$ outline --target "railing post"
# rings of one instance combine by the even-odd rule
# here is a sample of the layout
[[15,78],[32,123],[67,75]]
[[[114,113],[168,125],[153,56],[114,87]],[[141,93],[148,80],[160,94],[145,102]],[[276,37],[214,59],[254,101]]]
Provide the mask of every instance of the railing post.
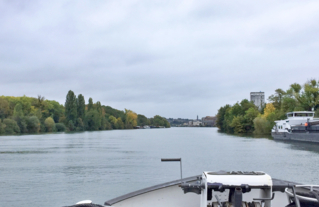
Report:
[[180,162],[180,166],[181,180],[181,184],[182,182],[182,159],[180,158],[162,158],[161,161],[164,162]]

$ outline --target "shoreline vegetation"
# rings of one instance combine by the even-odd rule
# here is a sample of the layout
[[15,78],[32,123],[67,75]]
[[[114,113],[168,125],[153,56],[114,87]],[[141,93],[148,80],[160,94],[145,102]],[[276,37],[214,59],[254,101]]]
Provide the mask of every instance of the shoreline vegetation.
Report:
[[217,115],[216,125],[220,131],[233,134],[247,134],[252,133],[256,135],[271,135],[271,130],[275,124],[274,120],[286,119],[286,113],[294,111],[315,111],[315,117],[319,117],[319,81],[312,79],[302,85],[295,83],[291,84],[287,90],[277,89],[273,95],[268,98],[269,103],[263,105],[259,107],[256,106],[251,102],[246,99],[233,105],[228,104],[220,108]]
[[166,119],[158,115],[148,119],[146,116],[139,114],[127,109],[123,111],[115,109],[109,106],[102,105],[99,101],[93,104],[93,99],[89,98],[88,104],[85,104],[84,96],[80,93],[77,97],[71,89],[67,94],[65,104],[64,106],[58,102],[53,100],[47,100],[40,95],[36,98],[24,96],[20,97],[6,96],[0,96],[0,135],[28,134],[32,134],[50,132],[65,132],[88,131],[108,130],[117,129],[132,129],[138,126],[152,125],[152,126],[169,128],[170,126]]

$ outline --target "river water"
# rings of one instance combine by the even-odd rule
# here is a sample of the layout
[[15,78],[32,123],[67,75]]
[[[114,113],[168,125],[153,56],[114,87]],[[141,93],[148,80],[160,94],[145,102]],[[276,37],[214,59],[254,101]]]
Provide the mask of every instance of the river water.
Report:
[[81,200],[89,199],[96,203],[102,204],[109,199],[143,188],[169,181],[179,179],[180,175],[179,163],[161,163],[160,158],[182,158],[183,170],[183,177],[198,175],[205,171],[234,170],[249,171],[253,170],[264,171],[276,178],[303,183],[319,184],[319,179],[317,175],[319,164],[319,145],[299,142],[291,143],[275,141],[267,138],[242,137],[220,133],[214,128],[172,128],[168,129],[120,130],[76,133],[67,133],[14,136],[0,136],[0,206],[35,206],[58,207],[66,205],[71,205]]

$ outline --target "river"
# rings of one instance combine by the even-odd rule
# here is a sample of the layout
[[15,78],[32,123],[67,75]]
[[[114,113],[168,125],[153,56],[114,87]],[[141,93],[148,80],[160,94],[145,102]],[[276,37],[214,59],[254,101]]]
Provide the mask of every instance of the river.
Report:
[[73,204],[81,200],[89,199],[96,203],[102,204],[107,200],[135,190],[180,178],[180,163],[161,163],[160,158],[182,158],[183,170],[183,177],[198,175],[205,171],[234,170],[249,171],[253,170],[264,171],[276,178],[308,184],[319,184],[317,173],[319,165],[319,145],[311,143],[291,143],[275,141],[271,139],[263,138],[242,137],[220,133],[214,128],[172,128],[168,129],[119,130],[75,133],[63,133],[15,136],[0,136],[0,198],[1,206],[34,206],[59,207]]

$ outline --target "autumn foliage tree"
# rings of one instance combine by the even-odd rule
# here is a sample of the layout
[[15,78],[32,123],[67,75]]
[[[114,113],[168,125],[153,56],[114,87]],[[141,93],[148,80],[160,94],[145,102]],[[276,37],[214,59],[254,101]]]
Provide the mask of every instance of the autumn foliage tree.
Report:
[[[80,94],[76,97],[73,91],[69,90],[66,96],[66,100],[64,105],[52,100],[46,100],[43,96],[39,95],[36,98],[24,96],[20,97],[6,96],[0,96],[0,134],[8,134],[31,133],[58,131],[58,132],[71,131],[97,130],[101,130],[134,128],[137,124],[137,114],[130,110],[121,110],[115,109],[109,106],[104,106],[98,101],[94,104],[92,98],[89,98],[88,105],[85,104],[84,96]],[[139,116],[143,118],[143,123],[150,123],[151,120],[142,115]]]

